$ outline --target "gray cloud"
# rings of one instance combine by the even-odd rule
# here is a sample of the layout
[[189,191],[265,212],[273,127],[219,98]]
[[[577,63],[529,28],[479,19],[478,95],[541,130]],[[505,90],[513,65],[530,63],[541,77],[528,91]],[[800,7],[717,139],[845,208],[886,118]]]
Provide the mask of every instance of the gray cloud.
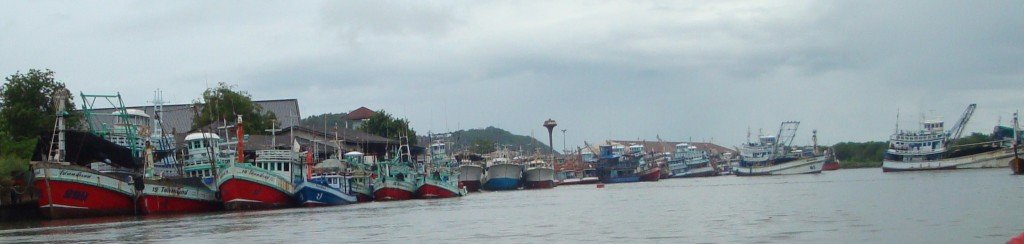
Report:
[[143,104],[155,88],[163,88],[174,102],[189,102],[208,85],[225,80],[261,99],[299,98],[304,114],[347,111],[362,106],[386,110],[412,120],[418,131],[439,131],[495,125],[517,133],[542,135],[541,121],[552,117],[568,130],[569,145],[612,138],[639,139],[710,140],[731,146],[745,139],[747,127],[771,131],[783,120],[803,120],[800,142],[807,142],[812,127],[818,129],[824,142],[883,140],[892,131],[898,109],[903,127],[913,127],[922,112],[954,120],[968,103],[979,103],[979,109],[968,130],[988,132],[1001,116],[1004,124],[1012,111],[1022,108],[1020,76],[1024,75],[1024,17],[1021,4],[1011,1],[971,2],[898,1],[675,2],[649,1],[610,2],[344,2],[209,3],[141,2],[128,4],[16,3],[0,12],[0,30],[11,38],[0,38],[0,72],[7,74],[36,67],[51,68],[74,89],[92,92],[126,92],[130,103]]

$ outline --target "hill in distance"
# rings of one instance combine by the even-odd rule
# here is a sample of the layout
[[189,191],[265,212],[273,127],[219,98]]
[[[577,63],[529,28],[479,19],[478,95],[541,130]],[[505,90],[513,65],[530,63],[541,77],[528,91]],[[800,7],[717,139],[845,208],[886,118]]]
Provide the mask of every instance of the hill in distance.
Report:
[[[452,137],[455,142],[453,147],[458,151],[469,149],[472,151],[474,146],[481,146],[477,144],[494,144],[498,149],[502,145],[508,146],[511,149],[518,149],[521,145],[523,152],[534,152],[537,148],[542,153],[550,153],[550,147],[546,144],[532,137],[523,135],[516,135],[502,129],[491,126],[481,129],[477,129],[461,130],[452,132]],[[420,142],[430,142],[426,135],[420,135]]]

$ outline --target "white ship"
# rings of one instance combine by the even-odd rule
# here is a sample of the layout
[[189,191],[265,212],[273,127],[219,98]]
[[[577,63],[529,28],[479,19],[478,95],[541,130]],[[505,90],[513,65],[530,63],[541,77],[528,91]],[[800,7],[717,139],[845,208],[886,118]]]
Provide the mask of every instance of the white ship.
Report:
[[717,176],[718,172],[714,166],[710,163],[709,157],[706,151],[698,150],[697,147],[690,145],[687,143],[681,143],[676,145],[675,153],[669,163],[670,174],[672,178],[681,177],[696,177]]
[[774,136],[760,136],[758,142],[749,142],[740,147],[741,161],[731,170],[736,176],[773,175],[804,174],[811,173],[820,173],[825,160],[825,156],[816,152],[816,145],[814,150],[793,149],[790,145],[795,137],[799,122],[791,121],[781,123],[778,134]]
[[957,169],[1007,167],[1009,161],[1013,156],[1013,148],[1006,147],[1003,141],[994,141],[963,145],[952,145],[962,135],[964,128],[975,110],[977,104],[971,104],[967,108],[957,124],[948,131],[945,131],[943,121],[937,120],[928,120],[921,122],[922,128],[916,131],[902,131],[898,130],[890,137],[889,149],[885,151],[882,168],[884,172]]

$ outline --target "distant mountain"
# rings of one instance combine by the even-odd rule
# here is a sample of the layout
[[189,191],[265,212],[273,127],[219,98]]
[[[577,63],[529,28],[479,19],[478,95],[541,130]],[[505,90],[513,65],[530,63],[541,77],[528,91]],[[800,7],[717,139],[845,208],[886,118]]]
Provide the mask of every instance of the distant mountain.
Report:
[[304,118],[300,121],[300,125],[310,128],[316,128],[321,130],[324,126],[324,122],[326,119],[328,129],[333,128],[336,124],[342,127],[346,126],[343,118],[348,114],[344,113],[327,113],[325,114],[315,115]]
[[[458,130],[452,133],[455,143],[454,148],[460,151],[471,147],[479,143],[492,143],[497,146],[505,145],[517,149],[521,146],[524,151],[529,152],[534,152],[535,148],[540,148],[542,153],[550,153],[550,147],[546,144],[532,137],[523,135],[516,135],[502,129],[491,126],[481,129]],[[425,143],[430,141],[425,135],[421,135],[419,142]]]

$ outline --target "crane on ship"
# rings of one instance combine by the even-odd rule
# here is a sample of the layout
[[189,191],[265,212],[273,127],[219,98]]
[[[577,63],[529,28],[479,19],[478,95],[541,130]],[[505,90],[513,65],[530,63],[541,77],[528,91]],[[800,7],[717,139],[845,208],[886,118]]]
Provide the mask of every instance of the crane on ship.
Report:
[[784,155],[786,147],[790,146],[795,137],[798,127],[800,122],[796,121],[787,121],[780,124],[779,130],[776,137],[777,142],[773,145],[772,154],[772,159],[780,157]]
[[961,136],[968,122],[972,116],[976,108],[976,104],[970,104],[968,106],[959,120],[949,132],[947,132],[947,145],[949,145],[948,141],[949,142],[954,142],[958,140]]

